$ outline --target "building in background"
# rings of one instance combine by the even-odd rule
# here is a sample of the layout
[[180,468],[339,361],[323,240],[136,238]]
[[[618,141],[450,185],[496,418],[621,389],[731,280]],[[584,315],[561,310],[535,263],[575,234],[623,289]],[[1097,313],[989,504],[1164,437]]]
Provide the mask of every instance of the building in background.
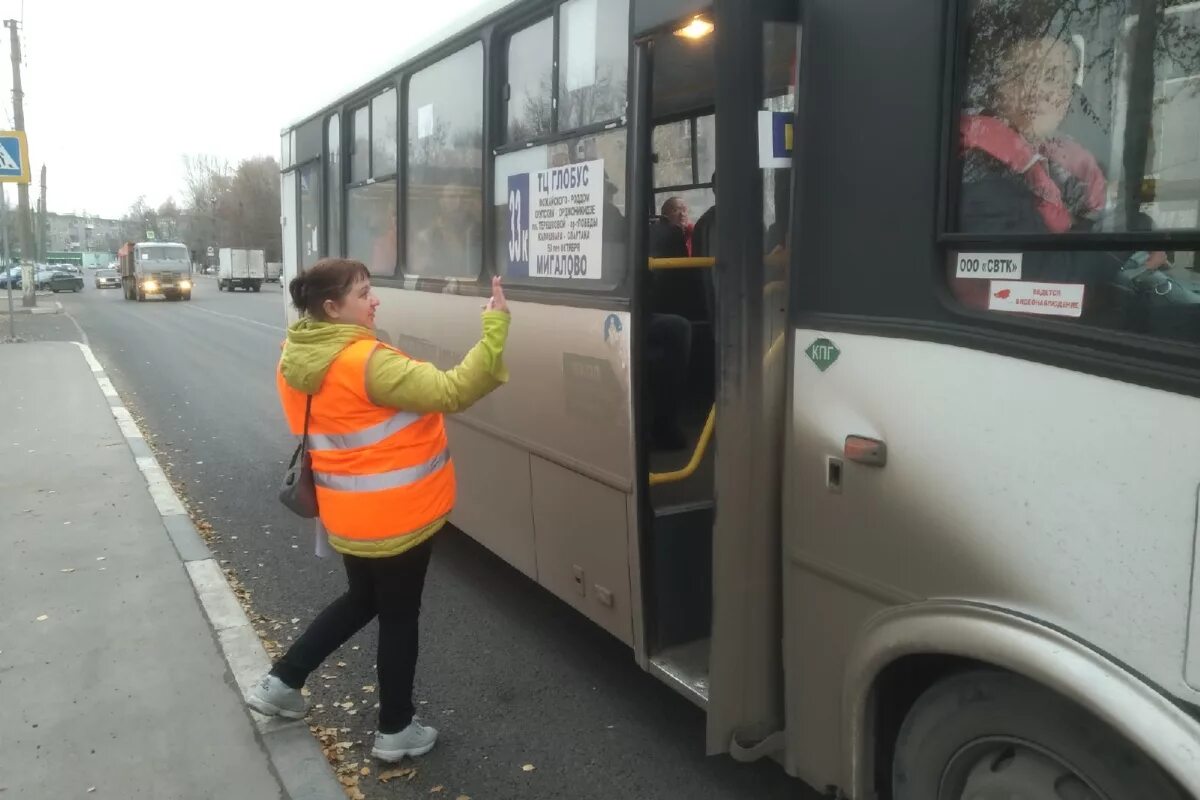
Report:
[[47,214],[46,251],[52,253],[97,251],[107,253],[115,253],[123,242],[123,222],[119,220],[106,219],[98,217],[72,214],[60,214],[51,212]]

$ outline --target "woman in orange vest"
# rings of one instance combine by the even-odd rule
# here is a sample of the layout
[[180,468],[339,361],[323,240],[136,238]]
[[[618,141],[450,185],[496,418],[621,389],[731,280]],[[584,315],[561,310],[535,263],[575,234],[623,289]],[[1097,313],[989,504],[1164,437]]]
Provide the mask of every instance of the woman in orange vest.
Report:
[[290,327],[277,372],[278,389],[291,433],[301,435],[308,415],[309,448],[321,522],[332,548],[342,554],[349,590],[324,609],[248,696],[248,705],[262,713],[302,719],[307,705],[301,691],[306,679],[330,654],[375,617],[379,617],[378,673],[380,714],[372,755],[387,762],[424,754],[434,747],[438,731],[415,720],[412,694],[417,652],[420,601],[431,550],[431,538],[444,526],[454,504],[455,482],[442,415],[464,410],[508,380],[502,357],[510,320],[499,278],[493,279],[492,295],[483,312],[483,336],[457,367],[444,372],[377,341],[373,323],[379,301],[372,292],[368,268],[358,261],[327,257],[291,281],[288,291],[302,319]]

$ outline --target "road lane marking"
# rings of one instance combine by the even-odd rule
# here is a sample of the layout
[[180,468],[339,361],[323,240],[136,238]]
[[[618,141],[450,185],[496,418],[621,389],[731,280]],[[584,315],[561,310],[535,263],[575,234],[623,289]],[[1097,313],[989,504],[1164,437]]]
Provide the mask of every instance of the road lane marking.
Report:
[[285,328],[279,325],[272,325],[240,316],[218,312],[198,306],[187,306],[192,310],[214,315],[247,323],[268,329],[276,333],[282,334],[285,333]]

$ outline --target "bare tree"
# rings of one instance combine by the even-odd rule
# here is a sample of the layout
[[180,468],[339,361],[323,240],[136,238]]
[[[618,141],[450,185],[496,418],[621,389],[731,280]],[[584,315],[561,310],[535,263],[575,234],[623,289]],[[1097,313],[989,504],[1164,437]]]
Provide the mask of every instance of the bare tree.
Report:
[[206,252],[207,248],[224,246],[260,248],[265,250],[268,260],[278,260],[281,256],[279,165],[273,157],[260,157],[242,160],[233,170],[225,161],[209,155],[184,156],[184,203],[181,224],[184,240],[197,256]]

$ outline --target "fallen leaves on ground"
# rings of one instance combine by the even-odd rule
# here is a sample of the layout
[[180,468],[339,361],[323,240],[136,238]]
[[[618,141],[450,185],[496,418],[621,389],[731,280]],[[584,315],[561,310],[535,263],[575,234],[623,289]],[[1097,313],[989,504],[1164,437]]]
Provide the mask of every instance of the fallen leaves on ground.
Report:
[[433,786],[430,791],[430,794],[435,794],[440,793],[444,791],[444,786],[440,785]]
[[521,767],[524,772],[530,772],[535,771],[536,767],[532,764],[526,764]]
[[405,768],[396,768],[383,771],[378,776],[379,782],[386,783],[394,779],[403,779],[407,781],[412,781],[418,773],[416,767],[407,767]]
[[37,616],[36,621],[45,621],[48,619],[48,615],[44,614]]

